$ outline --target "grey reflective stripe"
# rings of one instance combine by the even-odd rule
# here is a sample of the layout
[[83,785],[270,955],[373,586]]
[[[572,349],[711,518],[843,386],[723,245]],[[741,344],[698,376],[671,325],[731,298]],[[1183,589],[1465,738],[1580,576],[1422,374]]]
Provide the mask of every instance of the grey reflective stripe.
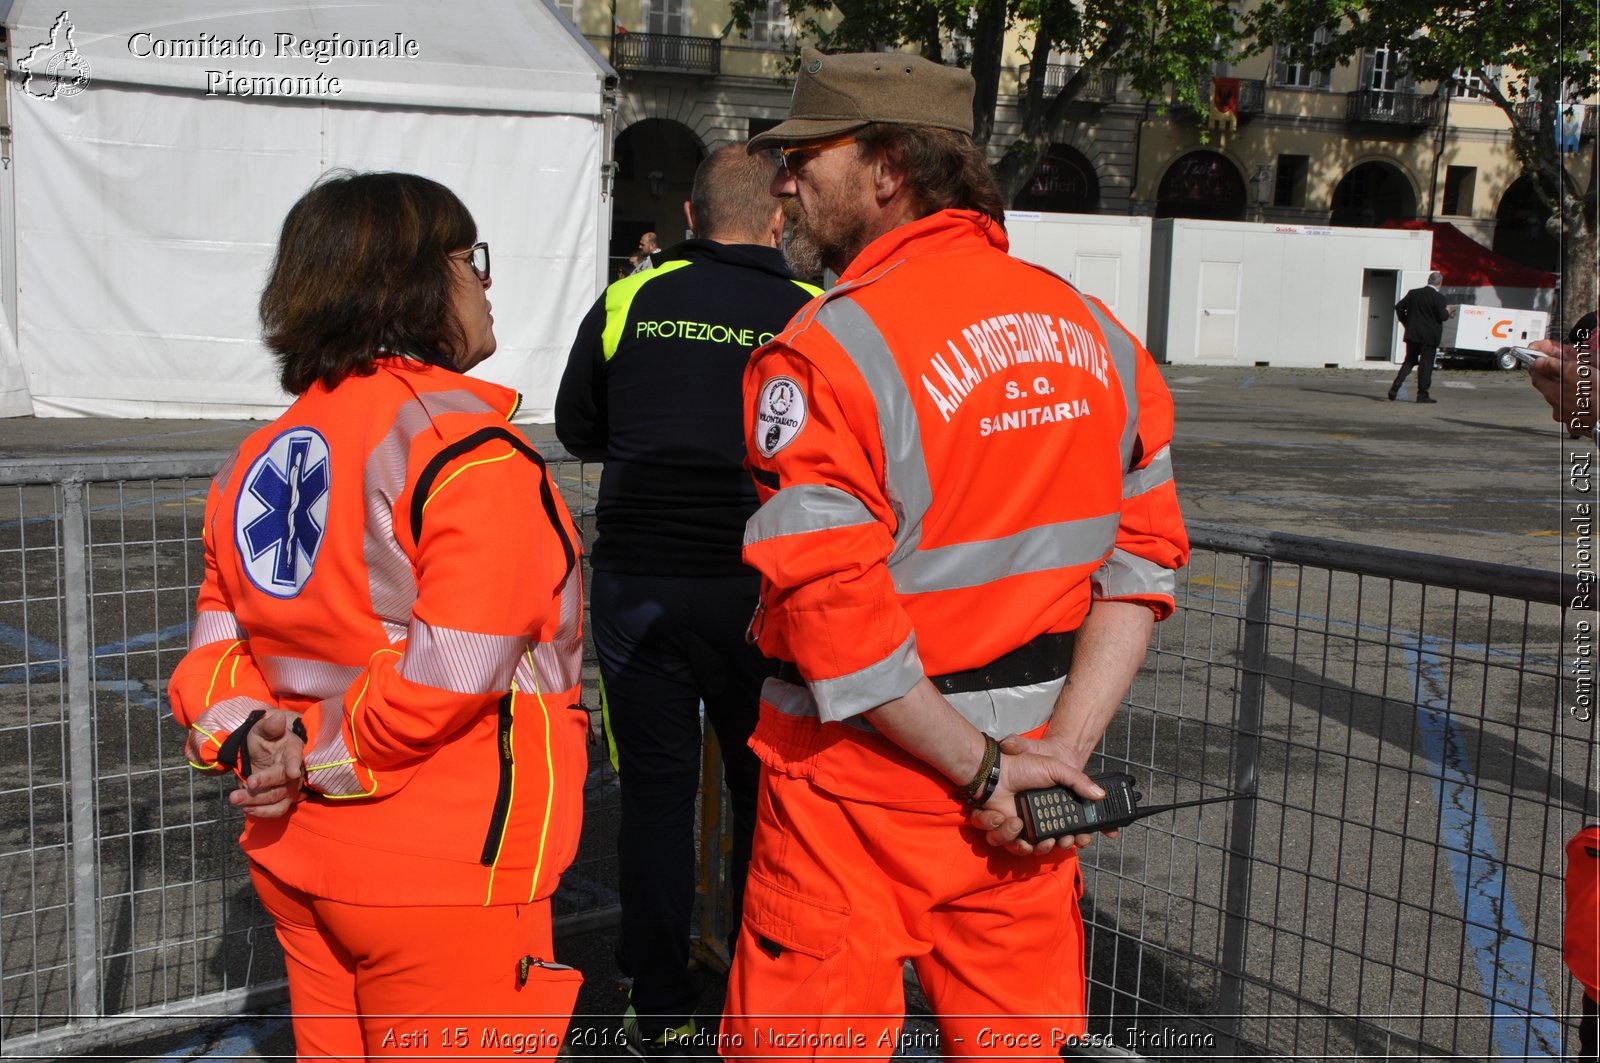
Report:
[[354,757],[345,743],[343,732],[344,714],[343,697],[323,699],[317,733],[311,737],[311,747],[305,752],[306,786],[327,797],[348,797],[365,795],[370,791],[358,781],[354,765]]
[[[769,678],[764,681],[761,693],[761,700],[786,716],[801,718],[818,718],[820,714],[815,699],[807,685],[795,684],[776,678]],[[876,732],[870,723],[858,716],[852,716],[837,722],[857,730]]]
[[847,353],[864,379],[877,407],[879,433],[885,456],[885,487],[888,501],[896,517],[896,526],[891,529],[896,545],[888,560],[891,568],[919,547],[922,523],[933,502],[932,489],[921,446],[920,426],[914,403],[891,349],[870,316],[854,300],[830,298],[816,314],[816,323],[826,329]]
[[1065,683],[1065,676],[1037,684],[945,695],[952,707],[977,729],[997,739],[1030,731],[1046,722],[1050,718],[1058,696]]
[[1099,325],[1123,391],[1127,409],[1127,416],[1121,442],[1122,467],[1126,470],[1133,464],[1135,444],[1137,440],[1139,423],[1139,408],[1136,379],[1139,356],[1133,340],[1095,302],[1082,297],[1083,304]]
[[[1059,678],[1045,682],[1024,686],[946,695],[947,700],[958,713],[976,728],[998,739],[1032,730],[1048,720],[1066,679]],[[774,678],[765,681],[761,695],[763,701],[778,711],[791,717],[824,718],[811,689]],[[865,731],[875,731],[871,724],[857,714],[836,721]]]
[[275,706],[250,697],[240,696],[223,700],[207,708],[191,726],[185,748],[189,762],[194,765],[204,766],[209,764],[202,756],[204,746],[209,742],[215,742],[219,747],[229,734],[243,724],[251,712],[259,710],[272,710]]
[[856,716],[888,701],[904,696],[925,674],[917,650],[913,633],[882,660],[848,675],[832,679],[810,681],[808,685],[815,701],[819,718],[825,722],[837,722]]
[[1093,596],[1096,600],[1156,596],[1170,598],[1175,596],[1175,574],[1174,570],[1117,548],[1091,577]]
[[1123,476],[1123,496],[1125,500],[1137,497],[1173,479],[1170,447],[1162,447],[1144,468],[1131,470]]
[[460,694],[478,695],[509,690],[515,664],[529,643],[526,636],[503,636],[438,627],[413,618],[407,643],[397,669],[401,676],[411,682]]
[[409,626],[416,598],[415,572],[412,563],[395,538],[392,509],[407,486],[407,473],[411,443],[418,434],[432,429],[434,417],[449,413],[500,413],[471,391],[462,389],[424,394],[405,403],[396,410],[393,425],[369,455],[364,473],[364,527],[363,560],[367,570],[369,594],[374,616],[383,622]]
[[198,613],[190,634],[189,646],[190,650],[221,641],[235,641],[247,638],[234,613],[225,611],[207,610]]
[[837,488],[819,485],[798,485],[777,491],[747,522],[743,542],[747,546],[783,536],[836,529],[877,522],[859,499]]
[[225,492],[229,480],[238,460],[239,453],[236,449],[222,464],[213,478],[213,484],[219,494]]
[[256,659],[260,669],[269,686],[278,694],[319,700],[341,696],[364,670],[362,667],[341,665],[323,661],[277,656],[261,656]]
[[575,566],[567,577],[558,599],[561,617],[555,637],[549,643],[533,643],[526,654],[518,661],[513,680],[517,691],[541,693],[567,691],[576,687],[581,683],[582,655],[581,613],[582,607],[580,566]]
[[982,586],[1008,577],[1100,562],[1113,547],[1121,516],[1114,514],[1032,527],[1001,538],[923,549],[891,566],[896,589],[905,595]]

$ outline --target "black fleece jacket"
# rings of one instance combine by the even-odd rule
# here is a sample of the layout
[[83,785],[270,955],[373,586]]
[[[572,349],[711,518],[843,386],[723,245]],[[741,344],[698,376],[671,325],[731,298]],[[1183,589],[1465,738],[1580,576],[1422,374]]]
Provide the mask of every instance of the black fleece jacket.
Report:
[[749,572],[739,559],[744,526],[758,502],[744,459],[742,375],[751,351],[778,332],[818,290],[795,279],[777,249],[691,238],[653,255],[655,268],[614,282],[585,316],[573,344],[555,403],[556,434],[579,459],[605,462],[597,504],[597,539],[591,558],[594,569],[664,575],[737,575]]

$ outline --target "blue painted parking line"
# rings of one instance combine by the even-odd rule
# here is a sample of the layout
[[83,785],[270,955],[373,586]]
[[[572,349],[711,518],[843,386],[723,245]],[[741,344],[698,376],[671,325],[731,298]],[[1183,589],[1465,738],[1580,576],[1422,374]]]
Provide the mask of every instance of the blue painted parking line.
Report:
[[[118,691],[132,701],[154,711],[161,711],[161,692],[149,690],[147,683],[122,677],[103,659],[186,635],[190,628],[188,620],[155,632],[147,632],[119,642],[109,643],[93,649],[95,685],[101,689]],[[0,665],[0,691],[18,683],[47,681],[59,676],[66,668],[65,656],[58,647],[0,622],[0,643],[19,650],[37,663]]]
[[121,642],[111,643],[95,648],[92,652],[95,657],[112,656],[131,650],[140,649],[153,644],[158,644],[181,635],[186,637],[192,625],[187,619],[181,623],[169,626],[159,631],[149,632],[134,636]]
[[1406,654],[1413,681],[1419,735],[1425,756],[1437,772],[1436,790],[1440,819],[1440,845],[1446,852],[1465,925],[1466,950],[1478,972],[1482,991],[1490,998],[1493,1045],[1499,1058],[1561,1059],[1562,1028],[1554,1019],[1550,1001],[1534,966],[1531,945],[1506,884],[1504,862],[1499,858],[1492,832],[1477,806],[1475,782],[1467,769],[1467,751],[1444,693],[1448,687],[1441,663],[1445,655],[1434,640],[1422,637]]

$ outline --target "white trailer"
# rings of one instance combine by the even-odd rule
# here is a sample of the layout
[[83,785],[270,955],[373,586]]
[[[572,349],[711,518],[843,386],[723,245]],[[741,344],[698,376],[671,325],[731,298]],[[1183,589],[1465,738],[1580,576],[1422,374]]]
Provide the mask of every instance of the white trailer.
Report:
[[1427,275],[1433,235],[1426,231],[1330,227],[1176,219],[1157,219],[1152,232],[1149,346],[1153,354],[1173,363],[1390,369],[1398,340],[1393,305],[1404,291],[1402,276]]
[[1501,369],[1511,370],[1519,365],[1513,356],[1497,356],[1498,349],[1545,339],[1549,326],[1550,315],[1543,311],[1463,304],[1452,306],[1456,313],[1442,327],[1440,351],[1443,355],[1479,359],[1493,359]]
[[1135,337],[1145,342],[1148,308],[1152,219],[1145,217],[1110,216],[1019,211],[1007,211],[1006,226],[1013,257],[1045,267],[1075,285],[1082,293],[1098,298]]

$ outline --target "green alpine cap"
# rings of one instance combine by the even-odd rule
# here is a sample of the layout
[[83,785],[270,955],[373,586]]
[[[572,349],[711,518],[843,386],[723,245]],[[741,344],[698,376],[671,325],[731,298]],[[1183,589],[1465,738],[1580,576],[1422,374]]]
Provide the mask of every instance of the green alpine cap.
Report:
[[796,143],[844,135],[874,122],[930,126],[972,134],[975,82],[966,71],[907,54],[875,52],[827,55],[807,46],[803,51],[788,118],[777,126],[750,139],[747,150],[752,153]]

